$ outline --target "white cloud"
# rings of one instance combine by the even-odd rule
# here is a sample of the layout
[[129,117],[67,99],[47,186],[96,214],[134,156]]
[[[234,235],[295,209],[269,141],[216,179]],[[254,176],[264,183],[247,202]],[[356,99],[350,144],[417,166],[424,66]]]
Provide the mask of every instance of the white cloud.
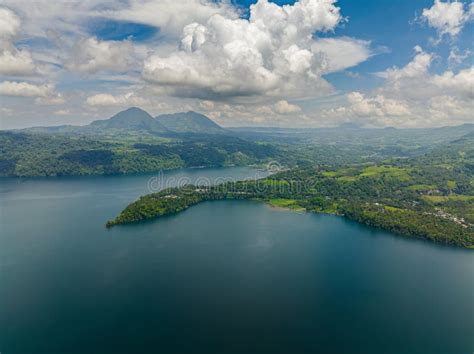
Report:
[[7,8],[0,7],[0,75],[26,75],[34,73],[35,67],[31,54],[27,49],[18,49],[13,45],[13,40],[17,35],[21,27],[21,20],[14,12]]
[[28,98],[36,98],[35,103],[45,105],[55,105],[64,103],[65,101],[61,94],[55,91],[54,85],[48,84],[39,84],[41,85],[25,82],[4,81],[0,83],[0,95],[21,97]]
[[470,7],[467,11],[465,11],[463,2],[453,1],[442,2],[441,0],[435,0],[433,5],[430,9],[424,8],[422,14],[422,19],[428,23],[432,27],[436,29],[440,38],[444,35],[447,35],[451,37],[456,37],[462,30],[465,24],[472,19],[473,9],[472,3]]
[[162,34],[174,36],[178,36],[186,25],[193,23],[205,23],[212,15],[219,14],[229,18],[238,18],[239,13],[235,7],[229,1],[191,0],[182,1],[172,0],[130,0],[120,8],[96,12],[101,16],[119,20],[124,20],[159,27]]
[[410,99],[421,98],[425,97],[428,95],[434,95],[437,89],[431,84],[429,84],[432,79],[429,74],[429,69],[434,58],[433,54],[424,52],[419,46],[415,46],[415,56],[408,64],[401,68],[395,67],[388,69],[383,72],[376,73],[377,76],[385,79],[384,85],[378,88],[378,92],[386,96],[395,96],[406,97]]
[[316,40],[311,47],[313,52],[316,53],[320,52],[323,56],[323,58],[326,62],[325,72],[332,72],[341,71],[348,68],[353,67],[365,61],[373,55],[373,53],[370,48],[370,42],[346,37],[340,38],[324,38]]
[[204,109],[207,110],[212,110],[215,106],[214,102],[207,100],[202,100],[204,101],[200,101],[199,106]]
[[101,70],[124,71],[127,69],[130,64],[133,47],[132,43],[128,41],[101,41],[91,37],[82,40],[77,43],[73,50],[72,56],[65,66],[70,70],[82,72],[93,73]]
[[39,97],[35,99],[35,103],[41,105],[48,105],[46,106],[53,105],[60,105],[66,102],[62,94],[53,92],[51,95],[44,97]]
[[296,113],[301,111],[301,108],[297,105],[291,104],[289,103],[285,100],[279,100],[274,106],[276,112],[280,114],[287,114]]
[[87,34],[82,24],[91,19],[108,19],[122,21],[127,21],[159,27],[161,35],[172,36],[179,36],[184,26],[193,22],[203,23],[214,14],[221,14],[227,17],[237,18],[240,12],[227,0],[220,1],[206,0],[129,0],[125,1],[109,0],[59,1],[43,0],[2,0],[2,4],[20,14],[25,20],[24,32],[31,36],[51,38],[59,34],[63,37],[72,35],[83,36]]
[[66,1],[60,0],[56,1],[46,0],[36,0],[32,1],[26,0],[2,0],[2,4],[14,11],[23,19],[22,30],[26,35],[37,37],[46,37],[58,35],[68,35],[72,33],[83,34],[80,23],[90,16],[91,12],[99,6],[109,7],[118,2],[111,0],[97,0],[75,1]]
[[40,85],[32,84],[25,82],[19,82],[5,81],[0,83],[0,94],[8,96],[31,97],[46,97],[51,96],[54,92],[54,86],[47,84]]
[[431,64],[433,59],[433,55],[425,52],[423,50],[420,46],[415,46],[414,50],[416,54],[413,60],[406,65],[406,66],[402,68],[394,67],[387,70],[381,73],[376,74],[381,77],[386,79],[391,82],[395,82],[404,79],[415,79],[426,74]]
[[389,116],[405,116],[410,114],[410,112],[407,103],[402,101],[388,98],[382,95],[378,95],[372,98],[368,98],[359,92],[352,92],[347,95],[348,102],[351,104],[350,108],[355,115],[363,117],[378,116],[378,117]]
[[[214,108],[206,112],[206,115],[223,126],[262,126],[266,125],[279,126],[300,126],[306,124],[311,123],[303,112],[298,110],[297,106],[287,103],[265,104],[254,103],[248,104],[236,104],[220,102],[214,102]],[[290,109],[277,112],[276,105],[288,108]]]
[[[135,47],[128,41],[119,42],[111,41],[100,41],[94,38],[86,38],[91,35],[87,29],[90,25],[91,21],[97,19],[97,10],[112,9],[125,6],[123,2],[111,0],[63,1],[37,0],[33,1],[21,0],[1,0],[2,5],[8,6],[10,12],[14,11],[17,21],[15,26],[9,26],[13,30],[0,32],[9,38],[8,52],[3,48],[3,62],[8,61],[10,69],[5,66],[1,72],[6,75],[26,75],[31,74],[28,54],[33,58],[36,67],[33,73],[49,77],[54,76],[59,77],[65,68],[75,71],[93,73],[103,70],[113,70],[124,71],[131,61],[131,53],[141,45]],[[13,36],[17,36],[23,39],[32,39],[42,45],[35,45],[34,53],[28,53],[27,49],[17,50],[11,49]],[[0,22],[2,17],[0,12]]]
[[446,124],[446,122],[453,124],[472,123],[472,118],[474,110],[474,101],[470,100],[461,100],[455,97],[446,95],[447,96],[441,96],[433,97],[429,102],[429,124]]
[[[143,75],[145,79],[167,89],[168,93],[180,96],[204,98],[212,98],[257,96],[296,97],[306,95],[317,96],[331,92],[331,85],[321,77],[329,66],[333,70],[354,65],[369,54],[358,54],[355,60],[342,60],[332,63],[338,45],[343,46],[346,53],[368,45],[361,42],[357,43],[346,38],[332,41],[325,44],[316,42],[316,52],[311,48],[315,42],[312,38],[313,32],[333,30],[342,19],[337,8],[334,4],[335,0],[302,0],[292,5],[279,6],[266,0],[261,0],[251,6],[249,19],[238,19],[217,14],[208,19],[205,23],[192,23],[183,28],[179,49],[166,56],[156,54],[151,56],[145,61]],[[321,53],[324,44],[327,54],[324,59]]]
[[385,79],[385,84],[367,95],[357,92],[353,92],[347,95],[347,104],[339,107],[323,111],[323,117],[339,121],[347,119],[355,119],[367,124],[381,126],[388,125],[408,127],[419,126],[449,125],[472,122],[474,90],[474,66],[456,72],[449,70],[439,74],[430,74],[430,67],[434,56],[423,51],[420,47],[416,47],[414,59],[402,68],[392,68],[377,74]]
[[463,63],[466,59],[470,57],[472,53],[469,49],[467,49],[462,52],[456,47],[453,47],[450,52],[448,59],[448,63],[450,67],[454,67]]
[[434,85],[441,90],[450,94],[455,94],[459,96],[464,97],[468,99],[474,99],[474,66],[470,66],[472,67],[459,71],[457,74],[452,71],[447,71],[440,75],[434,75],[431,80]]
[[450,70],[444,72],[438,75],[434,75],[429,72],[434,55],[429,53],[424,52],[418,45],[415,49],[416,54],[412,61],[402,68],[392,68],[378,75],[386,79],[385,85],[378,90],[385,94],[399,95],[408,98],[417,98],[419,99],[441,95],[459,95],[465,97],[473,97],[474,77],[474,66],[461,70],[456,73]]
[[132,92],[130,92],[122,95],[98,94],[90,96],[86,99],[86,104],[92,107],[111,106],[145,106],[150,104],[150,101],[147,99],[139,96]]
[[9,9],[4,7],[0,7],[0,39],[5,40],[9,40],[15,36],[18,32],[20,28],[21,23],[20,19],[14,12]]
[[35,65],[32,58],[31,54],[27,49],[19,50],[13,47],[0,50],[0,75],[11,75],[15,76],[26,75],[31,74],[35,72]]

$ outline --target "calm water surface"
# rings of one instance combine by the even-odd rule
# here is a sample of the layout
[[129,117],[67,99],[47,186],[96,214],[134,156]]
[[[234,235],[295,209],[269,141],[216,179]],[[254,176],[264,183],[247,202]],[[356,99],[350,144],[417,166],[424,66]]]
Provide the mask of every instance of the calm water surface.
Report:
[[[0,180],[0,353],[18,354],[197,353],[235,354],[280,353],[362,353],[366,354],[409,353],[471,354],[474,350],[474,252],[399,237],[337,217],[284,211],[249,201],[207,202],[174,216],[143,224],[105,229],[104,224],[132,200],[146,192],[150,175],[128,176]],[[245,168],[168,171],[164,178],[188,177],[192,182],[203,176],[212,178],[233,176],[238,179],[255,176],[255,171]]]

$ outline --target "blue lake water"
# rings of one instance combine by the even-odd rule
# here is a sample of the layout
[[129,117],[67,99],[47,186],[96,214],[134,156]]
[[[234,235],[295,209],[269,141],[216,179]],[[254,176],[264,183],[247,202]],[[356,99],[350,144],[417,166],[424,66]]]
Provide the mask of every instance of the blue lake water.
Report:
[[[197,353],[235,354],[280,353],[296,354],[311,353],[410,353],[471,354],[474,350],[474,252],[401,237],[352,222],[340,217],[278,210],[253,201],[220,201],[203,203],[177,215],[146,223],[105,229],[104,224],[130,202],[153,187],[152,174],[134,176],[0,179],[0,353],[16,354]],[[165,173],[164,180],[175,182],[218,177],[253,178],[257,171],[245,168],[170,171]]]

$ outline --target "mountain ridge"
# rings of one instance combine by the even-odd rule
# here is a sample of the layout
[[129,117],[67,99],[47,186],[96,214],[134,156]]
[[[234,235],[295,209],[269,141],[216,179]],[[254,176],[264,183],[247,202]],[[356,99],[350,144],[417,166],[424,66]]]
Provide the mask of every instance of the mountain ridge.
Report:
[[206,116],[202,114],[192,111],[158,115],[154,117],[144,110],[137,107],[131,107],[114,114],[111,118],[95,120],[85,126],[63,125],[47,127],[35,127],[20,129],[14,129],[13,131],[36,133],[47,133],[52,134],[56,133],[71,134],[90,134],[99,135],[106,134],[111,131],[138,132],[147,132],[156,135],[191,134],[223,134],[228,131],[223,128]]
[[169,130],[178,133],[203,133],[207,134],[214,133],[221,134],[227,131],[223,128],[203,114],[192,111],[180,112],[169,114],[164,114],[156,116],[155,119],[158,121]]
[[99,128],[106,129],[124,129],[133,131],[142,130],[149,131],[155,133],[168,133],[169,131],[165,126],[151,116],[148,112],[136,107],[131,107],[114,115],[110,118],[103,120],[97,120],[90,123],[87,127],[95,129]]

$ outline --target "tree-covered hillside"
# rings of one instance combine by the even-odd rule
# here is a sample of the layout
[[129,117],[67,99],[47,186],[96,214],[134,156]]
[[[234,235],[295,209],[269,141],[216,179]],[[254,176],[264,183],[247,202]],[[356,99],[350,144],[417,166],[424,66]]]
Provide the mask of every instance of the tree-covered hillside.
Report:
[[262,163],[278,154],[278,150],[272,146],[246,141],[236,138],[229,137],[225,139],[210,136],[181,140],[162,140],[158,138],[124,137],[117,136],[113,139],[103,139],[93,136],[54,134],[29,134],[13,132],[0,132],[0,176],[44,176],[77,175],[151,172],[163,169],[186,167],[205,167],[231,165],[245,165],[255,163]]

